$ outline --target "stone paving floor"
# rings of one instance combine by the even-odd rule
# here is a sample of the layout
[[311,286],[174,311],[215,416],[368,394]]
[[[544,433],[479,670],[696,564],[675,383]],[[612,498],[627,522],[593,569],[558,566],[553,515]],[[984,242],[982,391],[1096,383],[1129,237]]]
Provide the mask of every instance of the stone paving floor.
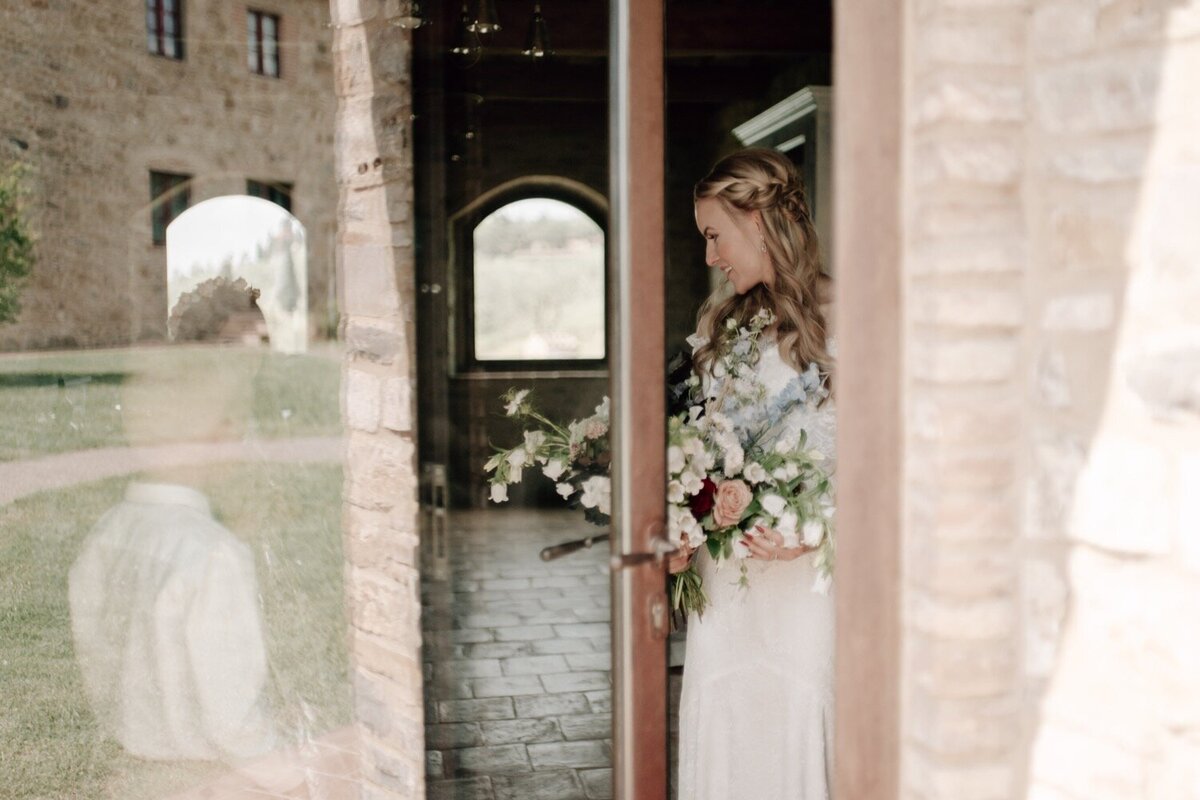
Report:
[[538,556],[544,546],[597,533],[575,512],[500,509],[453,513],[450,517],[450,570],[448,580],[424,579],[422,596],[426,675],[428,800],[600,800],[611,797],[611,747],[610,602],[606,544],[543,563]]

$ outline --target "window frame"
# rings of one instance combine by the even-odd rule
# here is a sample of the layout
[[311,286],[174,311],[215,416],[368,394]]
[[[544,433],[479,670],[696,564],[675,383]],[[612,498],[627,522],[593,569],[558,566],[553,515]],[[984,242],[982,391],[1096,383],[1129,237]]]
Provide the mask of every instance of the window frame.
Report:
[[289,182],[262,180],[246,178],[246,195],[263,199],[278,205],[290,214],[294,215],[292,209],[292,202],[294,195],[294,184]]
[[[252,74],[274,79],[282,79],[282,61],[280,48],[281,14],[260,9],[247,8],[247,22],[248,68]],[[267,43],[272,43],[274,73],[268,72]],[[273,36],[268,40],[265,23],[269,19],[273,25]]]
[[[147,46],[149,54],[174,61],[185,61],[184,32],[184,0],[146,0]],[[166,32],[166,23],[169,18],[174,22],[174,31],[169,36]],[[176,53],[172,54],[165,51],[167,41],[173,41]],[[174,9],[167,13],[165,6],[169,1]]]
[[[517,375],[531,375],[552,372],[607,372],[611,347],[609,239],[606,208],[602,200],[589,196],[591,190],[584,187],[579,190],[559,182],[529,182],[484,196],[451,220],[451,315],[454,322],[448,327],[451,338],[449,351],[453,356],[451,375],[506,373]],[[604,237],[604,357],[597,359],[536,359],[480,360],[475,355],[474,302],[474,231],[481,222],[493,213],[510,204],[526,199],[551,199],[570,205],[596,223]]]
[[[191,206],[191,182],[194,176],[189,174],[149,169],[149,183],[151,202],[151,243],[156,246],[165,246],[167,229],[174,220]],[[165,179],[165,186],[159,188],[156,184],[156,179]],[[181,202],[183,207],[178,207]]]

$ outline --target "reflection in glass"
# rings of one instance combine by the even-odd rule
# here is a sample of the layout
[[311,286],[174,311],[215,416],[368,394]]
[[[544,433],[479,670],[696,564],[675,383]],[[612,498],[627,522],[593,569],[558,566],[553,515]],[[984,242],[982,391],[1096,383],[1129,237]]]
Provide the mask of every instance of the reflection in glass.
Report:
[[[190,204],[214,193],[209,176],[154,171],[155,185],[147,208],[143,181],[92,206],[128,202],[127,239],[114,253],[99,246],[82,256],[61,241],[88,243],[96,231],[48,214],[47,174],[28,170],[26,218],[36,236],[40,272],[19,288],[26,315],[4,329],[10,349],[25,341],[59,348],[0,353],[0,617],[0,692],[16,699],[0,728],[0,785],[15,797],[145,800],[232,796],[350,797],[357,786],[343,589],[340,352],[336,344],[309,337],[309,238],[300,223],[276,203],[237,195]],[[77,286],[66,277],[83,258],[96,284]],[[202,291],[210,281],[224,282],[232,295]],[[248,179],[241,174],[221,185],[236,192]],[[152,232],[165,239],[166,248],[152,246]],[[191,331],[171,341],[167,329]]]
[[93,710],[101,729],[134,757],[157,760],[243,758],[261,755],[273,748],[277,737],[266,703],[267,658],[252,551],[214,518],[206,495],[187,486],[159,483],[130,483],[121,502],[105,512],[85,541],[69,575],[69,594],[76,655]]
[[[167,288],[168,326],[174,340],[240,340],[250,343],[267,340],[273,350],[286,353],[305,352],[308,334],[305,230],[295,218],[276,203],[252,197],[232,196],[207,200],[182,214],[169,228],[167,242]],[[251,301],[246,298],[251,287],[260,293]],[[239,297],[238,279],[244,280]],[[257,324],[261,316],[265,330]]]
[[605,252],[603,231],[592,219],[572,205],[545,197],[515,201],[488,215],[474,230],[474,333],[475,357],[480,360],[599,359],[605,355]]

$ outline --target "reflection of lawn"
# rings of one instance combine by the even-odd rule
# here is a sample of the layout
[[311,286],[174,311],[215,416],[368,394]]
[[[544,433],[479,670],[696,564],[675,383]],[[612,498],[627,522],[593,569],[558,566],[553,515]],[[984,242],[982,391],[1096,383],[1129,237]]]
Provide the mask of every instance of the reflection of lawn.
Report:
[[[74,658],[67,599],[67,574],[92,523],[121,496],[128,479],[115,479],[27,497],[0,510],[0,687],[9,704],[0,718],[0,797],[148,800],[178,791],[221,769],[219,765],[195,762],[165,763],[135,760],[98,733]],[[208,468],[204,486],[219,519],[252,547],[256,558],[268,634],[273,707],[289,741],[346,724],[350,716],[340,533],[341,468],[329,465],[228,465]]]
[[[189,385],[200,385],[216,374],[242,379],[253,388],[253,413],[236,420],[234,435],[255,435],[265,438],[335,434],[340,431],[338,404],[339,362],[331,358],[308,355],[287,356],[258,349],[234,347],[181,346],[63,353],[0,355],[0,417],[6,422],[0,429],[0,461],[21,459],[51,453],[129,444],[123,412],[129,385],[136,382],[159,383],[186,393]],[[192,432],[183,426],[175,434],[177,441],[187,440]]]

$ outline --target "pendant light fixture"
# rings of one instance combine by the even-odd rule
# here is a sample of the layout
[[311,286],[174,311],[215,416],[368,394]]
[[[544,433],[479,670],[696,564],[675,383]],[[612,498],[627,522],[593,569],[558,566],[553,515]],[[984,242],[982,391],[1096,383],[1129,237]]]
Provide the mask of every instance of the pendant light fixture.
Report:
[[419,0],[402,0],[399,4],[399,14],[391,19],[392,24],[405,29],[416,29],[429,22],[426,18]]
[[476,34],[485,35],[501,30],[501,27],[496,9],[495,0],[479,0],[475,17],[471,23],[470,30]]
[[533,14],[531,19],[525,47],[522,51],[524,55],[528,56],[535,60],[543,59],[551,53],[547,22],[542,14],[540,2],[535,2]]
[[454,43],[450,52],[464,60],[478,55],[481,49],[479,38],[472,28],[473,22],[467,3],[463,2],[461,12],[456,28]]

